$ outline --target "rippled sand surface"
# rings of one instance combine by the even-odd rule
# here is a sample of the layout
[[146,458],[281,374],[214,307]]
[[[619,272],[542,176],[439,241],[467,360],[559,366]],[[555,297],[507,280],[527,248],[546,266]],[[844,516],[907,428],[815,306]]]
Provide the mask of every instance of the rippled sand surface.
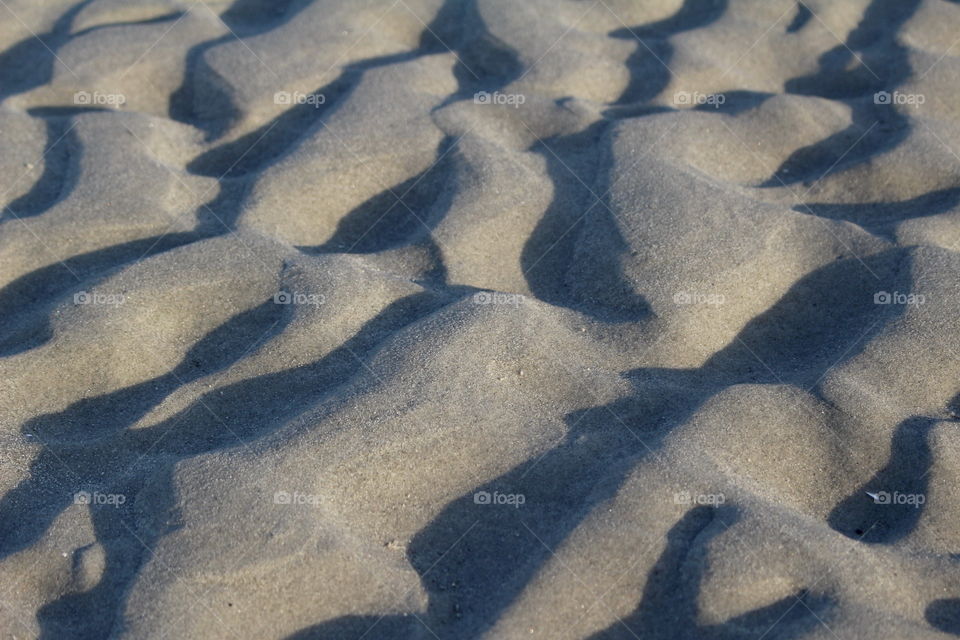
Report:
[[325,0],[2,0],[0,12],[0,639],[741,639],[939,639],[960,636],[960,3],[947,0]]

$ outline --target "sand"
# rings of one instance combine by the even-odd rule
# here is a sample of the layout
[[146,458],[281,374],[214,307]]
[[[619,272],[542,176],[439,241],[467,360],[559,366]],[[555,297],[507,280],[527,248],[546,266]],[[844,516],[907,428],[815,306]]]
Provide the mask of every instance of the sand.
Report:
[[960,636],[960,2],[947,0],[1,0],[0,17],[0,639],[740,639],[934,639]]

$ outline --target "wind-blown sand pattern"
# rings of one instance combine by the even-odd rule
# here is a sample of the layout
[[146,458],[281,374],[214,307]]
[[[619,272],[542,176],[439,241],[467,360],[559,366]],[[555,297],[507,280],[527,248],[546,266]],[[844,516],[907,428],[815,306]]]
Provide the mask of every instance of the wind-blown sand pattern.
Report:
[[480,639],[936,639],[960,634],[960,2],[940,0],[1,0],[0,5],[0,380],[0,637],[58,639]]

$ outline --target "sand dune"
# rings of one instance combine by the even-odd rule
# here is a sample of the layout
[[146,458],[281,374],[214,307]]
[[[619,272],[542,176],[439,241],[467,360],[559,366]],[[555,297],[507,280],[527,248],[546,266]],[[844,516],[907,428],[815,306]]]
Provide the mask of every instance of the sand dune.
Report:
[[952,0],[75,0],[0,1],[0,194],[0,638],[274,638],[278,640],[406,638],[888,639],[960,637],[960,382],[960,3]]

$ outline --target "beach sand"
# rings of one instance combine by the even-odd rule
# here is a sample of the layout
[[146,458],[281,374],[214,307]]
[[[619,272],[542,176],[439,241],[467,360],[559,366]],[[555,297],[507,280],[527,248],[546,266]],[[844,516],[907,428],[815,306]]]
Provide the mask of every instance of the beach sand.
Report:
[[934,639],[960,636],[960,496],[960,323],[960,2],[940,0],[2,0],[0,17],[0,638],[85,639],[807,639]]

